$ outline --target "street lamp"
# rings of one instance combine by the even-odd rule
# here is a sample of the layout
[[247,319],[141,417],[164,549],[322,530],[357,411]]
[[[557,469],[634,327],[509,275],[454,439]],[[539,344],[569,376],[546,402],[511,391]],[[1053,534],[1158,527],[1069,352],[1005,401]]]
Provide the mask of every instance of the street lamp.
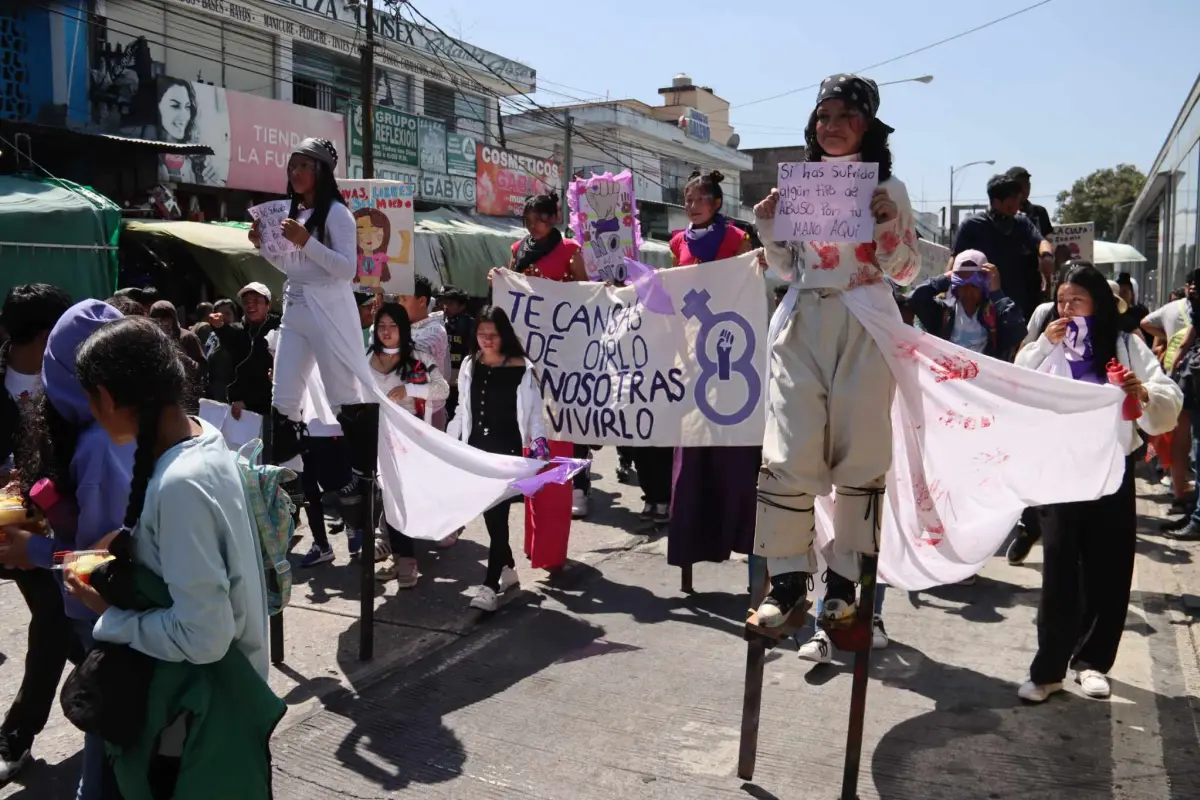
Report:
[[[949,200],[950,216],[950,234],[953,235],[954,223],[954,205],[953,200],[955,175],[965,169],[969,167],[982,164],[992,165],[996,164],[994,160],[980,160],[967,163],[958,167],[952,167],[950,175],[951,179],[950,184],[950,196]],[[953,247],[953,241],[949,244]]]

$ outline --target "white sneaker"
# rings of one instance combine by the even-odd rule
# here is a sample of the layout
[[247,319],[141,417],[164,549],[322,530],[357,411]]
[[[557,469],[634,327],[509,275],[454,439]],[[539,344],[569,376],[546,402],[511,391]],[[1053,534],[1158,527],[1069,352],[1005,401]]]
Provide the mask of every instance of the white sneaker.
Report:
[[1032,681],[1027,681],[1021,685],[1018,691],[1019,698],[1030,703],[1041,703],[1045,701],[1053,694],[1062,691],[1064,685],[1060,682],[1041,685],[1033,683]]
[[520,581],[517,572],[512,567],[504,567],[499,578],[499,594],[505,593],[515,588],[520,588]]
[[498,609],[499,603],[497,593],[490,588],[485,586],[479,586],[474,597],[470,601],[469,606],[478,609],[489,612],[493,612]]
[[890,644],[890,640],[886,632],[883,621],[881,616],[876,615],[873,620],[873,626],[872,649],[877,650],[884,649]]
[[587,493],[579,489],[574,489],[572,497],[572,517],[575,519],[580,519],[587,516],[589,512],[589,505]]
[[816,633],[806,642],[799,647],[798,655],[800,659],[820,664],[826,664],[831,662],[831,643],[825,631],[818,629]]
[[1088,669],[1077,672],[1076,679],[1085,695],[1092,698],[1099,699],[1109,698],[1111,694],[1111,686],[1106,676],[1099,671]]

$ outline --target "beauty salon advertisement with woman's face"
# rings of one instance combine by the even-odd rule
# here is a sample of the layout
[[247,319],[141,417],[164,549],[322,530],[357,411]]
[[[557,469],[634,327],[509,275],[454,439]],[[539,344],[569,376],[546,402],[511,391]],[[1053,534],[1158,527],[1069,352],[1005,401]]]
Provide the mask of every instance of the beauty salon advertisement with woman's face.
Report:
[[308,137],[326,138],[333,142],[339,154],[338,177],[345,176],[347,156],[343,118],[338,115],[192,81],[161,77],[158,81],[157,104],[158,133],[160,140],[174,143],[205,144],[213,150],[213,155],[165,155],[160,158],[160,180],[184,184],[198,184],[254,191],[278,193],[287,182],[286,167],[291,152],[299,142]]

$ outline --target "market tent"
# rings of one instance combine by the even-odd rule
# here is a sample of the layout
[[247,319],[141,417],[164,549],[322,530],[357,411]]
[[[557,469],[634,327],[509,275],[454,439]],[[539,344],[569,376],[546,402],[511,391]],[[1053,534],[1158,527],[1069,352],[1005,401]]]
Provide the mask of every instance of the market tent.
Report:
[[1096,240],[1093,246],[1093,264],[1140,263],[1148,260],[1132,245]]
[[[513,243],[525,235],[524,229],[498,218],[472,217],[447,209],[416,214],[416,273],[427,277],[434,285],[453,284],[473,296],[484,297],[488,292],[487,273],[491,268],[509,263]],[[278,297],[282,291],[283,275],[257,253],[247,238],[248,225],[243,223],[212,224],[176,221],[168,222],[127,220],[124,225],[127,246],[145,245],[154,250],[160,249],[166,239],[175,240],[185,247],[222,296],[233,297],[239,288],[252,281],[263,282]],[[657,242],[646,242],[641,251],[641,258],[646,264],[660,268],[670,266],[669,247]]]
[[117,249],[121,211],[112,201],[88,188],[64,180],[9,175],[0,177],[0,286],[0,298],[15,285],[34,282],[49,283],[64,289],[76,301],[88,298],[107,298],[115,291],[117,283]]

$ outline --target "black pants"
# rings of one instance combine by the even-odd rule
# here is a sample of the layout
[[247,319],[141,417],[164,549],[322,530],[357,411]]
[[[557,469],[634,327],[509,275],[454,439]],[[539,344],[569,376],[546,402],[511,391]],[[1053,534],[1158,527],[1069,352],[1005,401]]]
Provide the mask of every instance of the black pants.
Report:
[[306,512],[314,543],[324,550],[330,548],[324,515],[323,497],[325,493],[342,491],[353,480],[345,440],[339,437],[311,437],[308,442],[308,448],[303,457],[304,469],[301,475],[301,483],[304,491]]
[[0,568],[0,577],[15,580],[31,613],[23,677],[16,696],[0,728],[0,735],[12,739],[15,746],[8,754],[17,758],[44,728],[56,696],[63,669],[69,657],[76,662],[82,659],[82,652],[70,620],[65,616],[61,588],[51,572],[42,569],[26,570],[12,570]]
[[638,447],[631,450],[639,483],[646,503],[666,504],[671,502],[671,485],[673,468],[674,448],[666,447]]
[[509,517],[512,500],[506,500],[484,512],[483,515],[490,541],[487,570],[483,584],[494,591],[498,589],[500,576],[504,567],[516,567],[510,543]]
[[[585,469],[577,473],[573,479],[573,488],[582,491],[586,493],[590,493],[591,486],[590,469]],[[573,457],[579,459],[585,459],[590,457],[591,451],[587,445],[574,444],[573,447]]]
[[1024,528],[1024,537],[1029,541],[1031,546],[1042,538],[1042,515],[1038,507],[1026,507],[1022,513],[1021,518],[1021,522]]
[[1044,561],[1042,591],[1038,617],[1038,651],[1030,668],[1031,680],[1039,685],[1063,681],[1068,665],[1077,670],[1092,669],[1106,674],[1113,666],[1126,621],[1136,549],[1136,517],[1133,460],[1127,458],[1124,480],[1117,492],[1095,500],[1042,507]]
[[414,540],[393,527],[383,517],[383,525],[387,534],[390,547],[394,556],[401,558],[415,558],[415,547]]
[[634,466],[634,458],[633,453],[636,448],[623,446],[617,448],[620,466],[626,468],[630,468]]

